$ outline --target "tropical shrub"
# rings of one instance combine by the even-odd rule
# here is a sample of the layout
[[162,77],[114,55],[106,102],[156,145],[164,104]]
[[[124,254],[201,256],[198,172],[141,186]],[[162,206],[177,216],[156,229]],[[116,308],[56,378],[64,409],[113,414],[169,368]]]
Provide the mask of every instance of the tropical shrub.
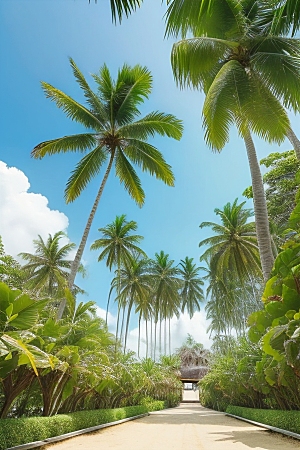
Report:
[[240,407],[231,405],[227,407],[226,412],[228,413],[261,423],[296,433],[300,433],[300,411],[291,411],[271,410],[267,410],[248,408]]
[[[88,411],[77,412],[69,414],[58,415],[51,417],[37,417],[13,419],[8,419],[0,420],[0,448],[3,449],[27,443],[46,439],[52,437],[95,426],[123,419],[148,412],[147,406],[131,406],[123,408]],[[156,405],[161,409],[161,403]],[[153,409],[156,406],[152,405]]]

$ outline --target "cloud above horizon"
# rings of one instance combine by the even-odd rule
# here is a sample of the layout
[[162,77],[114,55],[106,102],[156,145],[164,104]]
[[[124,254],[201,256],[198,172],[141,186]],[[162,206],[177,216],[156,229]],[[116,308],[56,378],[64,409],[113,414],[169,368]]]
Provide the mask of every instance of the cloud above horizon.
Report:
[[[205,348],[209,349],[212,345],[212,341],[206,331],[210,323],[206,318],[205,310],[201,310],[200,312],[196,312],[191,320],[187,313],[181,314],[178,319],[174,316],[171,320],[171,351],[172,353],[183,344],[189,333],[195,340],[195,341],[203,344]],[[128,334],[127,344],[127,348],[137,353],[138,349],[138,337],[139,331],[137,327],[130,330]],[[140,356],[145,358],[146,354],[146,329],[145,322],[141,321],[141,333]],[[111,333],[115,333],[116,327],[116,317],[110,313],[108,315],[108,328]],[[103,308],[97,307],[97,315],[105,320],[106,312]],[[148,337],[150,341],[150,327],[148,323]],[[167,339],[167,354],[169,350],[168,339]],[[162,324],[162,334],[164,334],[164,324]],[[159,335],[158,328],[157,330],[157,340]],[[167,325],[167,337],[168,335],[168,323]]]
[[63,213],[59,211],[50,209],[48,205],[48,199],[40,193],[36,193],[28,192],[30,188],[30,184],[27,176],[20,170],[15,167],[9,167],[4,162],[0,161],[0,232],[6,253],[16,257],[21,252],[34,252],[33,240],[40,234],[44,240],[51,234],[62,230],[66,230],[69,224],[68,217]]

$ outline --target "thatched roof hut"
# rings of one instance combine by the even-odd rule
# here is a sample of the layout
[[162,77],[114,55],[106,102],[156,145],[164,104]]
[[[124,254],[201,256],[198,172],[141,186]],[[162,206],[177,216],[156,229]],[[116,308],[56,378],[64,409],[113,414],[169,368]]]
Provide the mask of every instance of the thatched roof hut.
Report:
[[206,366],[195,365],[193,366],[189,366],[181,367],[180,370],[181,374],[181,378],[180,378],[182,382],[197,382],[201,379],[206,375],[208,371],[208,367]]

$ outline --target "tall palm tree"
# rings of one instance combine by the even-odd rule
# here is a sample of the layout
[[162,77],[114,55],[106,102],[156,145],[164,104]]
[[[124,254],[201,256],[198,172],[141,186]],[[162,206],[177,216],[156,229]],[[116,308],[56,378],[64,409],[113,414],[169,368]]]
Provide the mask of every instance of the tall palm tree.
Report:
[[[68,243],[62,246],[61,245],[61,239],[66,238],[66,234],[61,231],[53,235],[49,234],[47,241],[45,242],[41,236],[39,235],[37,240],[34,240],[35,252],[34,254],[28,253],[22,253],[18,254],[28,263],[23,266],[23,268],[28,274],[27,288],[41,292],[45,295],[53,297],[61,292],[62,293],[67,284],[67,282],[70,272],[72,261],[66,258],[71,251],[76,247],[74,243]],[[79,265],[79,270],[83,272],[83,267]]]
[[200,228],[207,227],[211,227],[215,234],[214,236],[204,239],[199,243],[199,247],[208,246],[204,253],[200,256],[200,261],[208,261],[211,268],[217,275],[219,279],[224,279],[228,273],[236,275],[242,282],[251,278],[261,276],[261,268],[254,222],[247,222],[253,215],[251,210],[244,208],[245,202],[238,204],[238,198],[232,204],[228,203],[224,206],[223,210],[216,208],[215,213],[221,218],[221,224],[210,222],[201,222]]
[[[138,245],[144,237],[136,234],[132,235],[131,233],[137,230],[137,223],[134,221],[126,221],[126,215],[122,215],[120,216],[116,216],[115,220],[110,224],[103,228],[97,230],[102,233],[102,238],[96,240],[91,246],[91,250],[102,250],[98,258],[98,262],[106,259],[106,265],[111,272],[113,266],[117,266],[118,277],[119,279],[121,265],[130,265],[133,259],[134,254],[146,256],[145,253]],[[119,303],[118,308],[118,314],[116,338],[118,334],[119,314],[121,305]],[[108,313],[110,295],[107,302],[106,319],[106,324]],[[118,296],[120,294],[119,290],[120,282],[118,280],[116,288]]]
[[120,292],[117,300],[123,305],[128,305],[125,334],[124,343],[124,353],[126,350],[127,340],[132,309],[135,304],[137,306],[148,301],[150,297],[152,286],[152,279],[149,273],[149,262],[147,258],[134,257],[129,264],[122,266],[120,270]]
[[193,263],[193,258],[186,257],[185,260],[181,260],[180,264],[180,273],[184,284],[182,289],[180,293],[182,300],[182,305],[181,309],[183,313],[186,309],[189,314],[190,318],[192,318],[195,312],[200,310],[200,303],[204,301],[203,291],[201,287],[204,283],[199,275],[200,267],[196,267],[196,263]]
[[106,65],[101,68],[98,74],[92,75],[97,86],[97,91],[93,92],[72,59],[69,60],[76,80],[83,91],[86,99],[87,106],[82,105],[69,96],[47,83],[42,82],[42,86],[46,95],[73,120],[80,123],[89,130],[85,133],[68,136],[40,143],[32,150],[32,156],[36,158],[42,158],[46,155],[64,153],[68,151],[86,153],[77,165],[68,181],[65,192],[66,203],[74,201],[81,193],[92,179],[98,175],[104,163],[109,161],[72,266],[69,281],[69,289],[73,284],[82,256],[93,219],[107,179],[114,164],[116,175],[127,191],[140,207],[143,205],[145,196],[139,177],[131,163],[135,164],[170,186],[174,185],[174,177],[171,168],[165,161],[162,154],[152,145],[147,143],[148,138],[158,134],[180,140],[183,128],[182,122],[172,115],[159,112],[151,112],[143,118],[139,118],[140,113],[138,106],[150,95],[152,88],[152,77],[147,68],[138,65],[131,67],[125,64],[118,72],[117,80],[114,82]]
[[253,8],[253,2],[224,0],[217,0],[212,4],[204,0],[173,0],[168,11],[167,33],[184,36],[190,31],[195,37],[184,39],[174,44],[171,57],[173,70],[176,81],[182,87],[186,86],[202,90],[206,95],[203,110],[203,115],[206,141],[212,149],[220,152],[229,139],[230,125],[235,124],[246,145],[252,179],[257,235],[264,278],[268,278],[274,262],[271,244],[266,203],[261,175],[251,134],[252,131],[270,142],[280,142],[290,133],[290,124],[284,107],[298,109],[300,104],[300,91],[299,87],[300,75],[299,41],[263,33],[257,24],[257,17],[261,12],[259,8]]
[[162,321],[166,318],[169,310],[178,311],[180,307],[180,303],[179,290],[182,284],[182,280],[179,278],[180,272],[179,268],[174,266],[174,260],[169,260],[169,254],[165,254],[163,250],[159,254],[155,252],[155,258],[151,263],[151,273],[153,281],[154,291],[154,320],[155,324],[154,339],[154,358],[155,360],[157,329],[157,323],[160,322],[159,333],[159,348],[161,352],[161,331]]

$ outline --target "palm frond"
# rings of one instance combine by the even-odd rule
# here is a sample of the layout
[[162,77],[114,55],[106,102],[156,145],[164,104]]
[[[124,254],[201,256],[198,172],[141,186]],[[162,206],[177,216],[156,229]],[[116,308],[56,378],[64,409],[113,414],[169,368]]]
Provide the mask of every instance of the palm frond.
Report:
[[141,182],[134,169],[126,157],[120,149],[118,149],[115,161],[116,174],[120,180],[121,183],[124,183],[124,186],[130,195],[136,202],[141,208],[144,202],[145,194],[141,186]]
[[78,151],[82,153],[93,148],[96,144],[96,139],[94,134],[88,133],[80,134],[68,136],[48,141],[43,142],[39,144],[32,150],[31,154],[34,158],[39,159],[45,156],[46,154],[51,155],[61,153],[65,153],[69,151],[74,152]]
[[125,155],[135,164],[142,168],[143,171],[147,171],[151,175],[155,174],[157,179],[161,180],[165,183],[170,186],[174,186],[174,176],[171,169],[171,166],[168,165],[164,159],[162,154],[153,146],[145,142],[134,139],[127,139],[127,146],[125,146],[123,150]]
[[144,117],[144,118],[124,126],[119,129],[118,132],[122,137],[140,139],[145,140],[151,136],[154,137],[156,133],[160,134],[162,136],[167,136],[179,140],[181,139],[183,130],[183,125],[181,120],[179,120],[174,116],[170,114],[161,113],[157,111],[156,112],[152,112]]
[[102,124],[93,113],[83,106],[61,91],[55,88],[49,84],[44,82],[41,82],[46,97],[55,102],[58,108],[61,108],[69,118],[84,125],[87,128],[97,129],[102,128]]
[[92,178],[93,178],[99,173],[102,166],[105,162],[107,158],[107,154],[103,148],[104,147],[99,146],[82,158],[75,168],[72,172],[72,174],[67,183],[65,191],[65,198],[67,203],[74,201],[86,187]]
[[176,81],[180,87],[188,87],[204,89],[210,76],[210,74],[214,72],[216,64],[221,60],[225,60],[235,48],[239,46],[238,42],[219,39],[208,37],[194,37],[194,38],[182,40],[174,44],[172,48],[171,58],[171,62],[174,76]]

